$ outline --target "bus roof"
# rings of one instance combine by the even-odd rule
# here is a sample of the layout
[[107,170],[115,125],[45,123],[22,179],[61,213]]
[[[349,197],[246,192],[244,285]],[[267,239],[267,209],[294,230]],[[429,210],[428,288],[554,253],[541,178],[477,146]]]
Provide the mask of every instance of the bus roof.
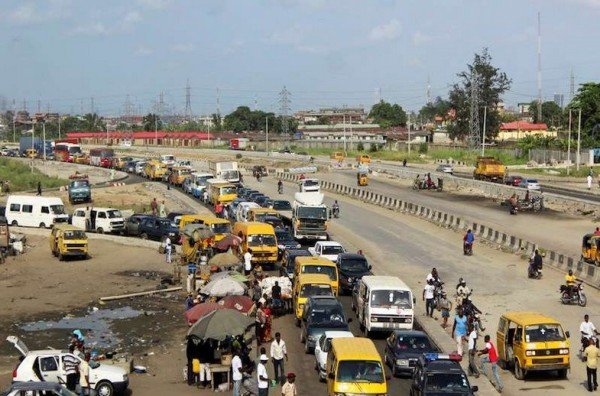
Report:
[[296,264],[299,265],[308,265],[331,266],[335,266],[337,265],[330,260],[323,257],[307,256],[301,256],[296,258]]
[[555,319],[540,313],[535,312],[515,311],[512,311],[504,313],[504,314],[501,316],[511,321],[525,326],[529,325],[542,324],[560,324],[560,322]]
[[329,276],[324,274],[300,274],[298,278],[299,285],[300,284],[325,284],[329,285],[331,284],[331,280]]
[[410,287],[405,284],[400,278],[392,276],[363,276],[361,280],[363,283],[371,289],[376,290],[401,289],[410,290]]
[[345,338],[333,338],[331,341],[332,348],[335,352],[335,356],[338,362],[342,360],[376,360],[380,362],[381,358],[372,340],[368,338],[358,337],[354,337],[352,338],[349,337]]

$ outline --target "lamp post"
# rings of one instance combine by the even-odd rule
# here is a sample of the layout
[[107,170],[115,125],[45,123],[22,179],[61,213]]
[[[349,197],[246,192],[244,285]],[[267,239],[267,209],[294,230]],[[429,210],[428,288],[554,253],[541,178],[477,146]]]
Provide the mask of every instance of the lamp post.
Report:
[[268,115],[266,118],[265,116],[266,134],[266,138],[265,147],[267,158],[269,155],[269,143],[268,136],[269,132]]

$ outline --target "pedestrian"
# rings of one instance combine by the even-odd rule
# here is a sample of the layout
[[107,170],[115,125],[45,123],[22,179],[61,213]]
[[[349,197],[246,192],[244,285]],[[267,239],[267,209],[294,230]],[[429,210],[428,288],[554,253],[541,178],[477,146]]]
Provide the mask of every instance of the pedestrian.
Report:
[[255,303],[256,303],[260,300],[262,292],[262,289],[258,281],[259,280],[254,280],[254,282],[252,288],[252,298]]
[[155,216],[156,216],[158,207],[158,204],[156,198],[155,198],[151,201],[151,205],[152,215]]
[[[192,384],[197,383],[194,374],[194,360],[198,360],[195,356],[196,350],[196,346],[192,338],[188,338],[186,346],[186,366],[187,380],[187,384],[191,386]],[[198,372],[199,374],[199,359],[198,362]]]
[[295,383],[296,375],[293,373],[288,373],[286,377],[287,377],[287,381],[285,383],[282,387],[281,392],[282,392],[282,396],[297,396],[297,391]]
[[423,299],[426,303],[426,315],[432,317],[433,317],[434,307],[434,295],[435,287],[432,280],[428,280],[424,288],[423,293]]
[[597,377],[597,371],[598,359],[600,356],[600,351],[596,345],[588,340],[589,345],[585,348],[583,352],[583,356],[586,362],[587,382],[588,386],[588,390],[591,392],[597,390],[598,386]]
[[163,217],[163,218],[167,216],[166,206],[165,205],[165,201],[163,200],[159,206],[159,217]]
[[274,284],[271,289],[271,294],[273,302],[273,307],[277,312],[282,306],[282,301],[281,296],[282,298],[281,292],[282,294],[281,287],[278,282],[279,281],[275,281]]
[[166,237],[165,242],[165,256],[166,262],[167,264],[171,264],[172,244],[172,243],[169,237]]
[[223,206],[222,215],[224,219],[228,219],[228,205],[225,205]]
[[260,362],[257,367],[257,372],[258,388],[259,392],[258,396],[268,396],[269,384],[269,380],[267,370],[265,365],[268,361],[268,358],[266,354],[261,354],[260,358]]
[[66,386],[69,391],[75,392],[78,381],[77,375],[78,371],[79,361],[74,355],[75,345],[71,344],[69,347],[69,354],[65,354],[63,357],[63,369],[66,375]]
[[275,340],[271,343],[270,352],[271,358],[273,363],[274,373],[274,380],[280,382],[284,382],[284,375],[285,371],[284,366],[284,357],[286,362],[288,359],[286,344],[281,338],[280,332],[275,332]]
[[591,190],[593,179],[594,178],[590,175],[588,175],[587,178],[587,182],[588,190]]
[[465,316],[462,308],[458,308],[458,311],[454,318],[454,321],[452,331],[452,338],[456,341],[457,345],[457,353],[462,356],[463,354],[463,341],[467,334],[467,317]]
[[233,391],[233,396],[241,396],[240,391],[242,380],[243,379],[242,362],[240,355],[240,351],[239,348],[234,348],[233,353],[233,358],[231,364],[232,369]]
[[446,292],[442,292],[441,298],[439,302],[439,307],[441,311],[442,321],[443,319],[442,327],[445,328],[448,326],[447,324],[450,313],[452,309],[452,303],[447,297],[447,296]]
[[208,192],[206,188],[205,188],[202,193],[202,200],[204,203],[208,203]]
[[491,340],[489,335],[484,336],[485,348],[479,351],[478,356],[485,355],[481,359],[481,371],[485,371],[483,365],[488,362],[491,366],[494,377],[496,382],[496,386],[499,392],[502,392],[503,387],[498,371],[498,367],[497,363],[498,361],[498,357],[496,349]]
[[405,158],[403,161],[403,167],[406,167],[407,163],[407,159]]
[[89,396],[90,394],[89,374],[90,366],[89,367],[90,354],[86,353],[83,358],[80,362],[78,368],[79,374],[80,396]]
[[219,201],[217,201],[217,203],[215,206],[215,213],[217,217],[222,218],[223,216],[223,204]]
[[42,194],[42,190],[41,181],[38,181],[37,186],[37,196],[41,196]]
[[245,276],[249,276],[252,270],[252,250],[250,249],[249,248],[243,256],[244,258],[244,266]]
[[468,374],[478,378],[480,374],[477,366],[475,362],[475,357],[477,353],[476,344],[477,338],[478,336],[477,331],[474,326],[470,326],[470,331],[468,335],[468,349],[469,359],[468,370]]
[[211,381],[210,363],[213,361],[214,349],[211,344],[211,340],[204,340],[200,342],[198,354],[198,358],[200,363],[199,372],[199,378],[200,388],[205,388]]
[[261,302],[257,302],[257,307],[255,319],[255,328],[256,334],[257,346],[261,346],[263,335],[266,318],[263,308],[263,304]]
[[186,311],[190,309],[195,305],[193,295],[190,291],[185,301],[185,309]]

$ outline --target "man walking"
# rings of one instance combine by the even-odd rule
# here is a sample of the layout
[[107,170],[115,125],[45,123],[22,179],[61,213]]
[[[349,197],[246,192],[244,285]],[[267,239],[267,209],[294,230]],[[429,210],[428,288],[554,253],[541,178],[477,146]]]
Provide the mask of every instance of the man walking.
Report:
[[481,371],[485,371],[483,365],[486,363],[490,363],[494,377],[496,382],[496,386],[499,392],[502,392],[503,387],[498,371],[498,364],[497,366],[498,359],[498,355],[495,347],[491,341],[490,336],[486,335],[484,338],[485,344],[485,348],[479,351],[478,356],[486,355],[481,358]]
[[233,391],[233,396],[240,396],[240,389],[243,377],[242,370],[242,363],[240,355],[240,352],[238,348],[234,348],[233,354],[234,356],[232,360],[232,369]]
[[270,354],[273,363],[274,371],[274,380],[283,382],[285,378],[284,357],[287,362],[288,358],[287,351],[285,342],[281,338],[280,332],[276,332],[275,336],[275,340],[271,344]]
[[468,374],[478,378],[480,374],[477,366],[475,362],[475,357],[477,353],[476,346],[477,337],[478,337],[477,331],[474,326],[470,326],[470,331],[468,335],[468,353],[469,357]]
[[269,361],[265,353],[260,356],[260,362],[257,367],[257,371],[258,389],[259,393],[258,396],[268,396],[269,384],[269,380],[267,370],[265,364]]
[[600,351],[597,346],[592,342],[588,340],[588,346],[584,349],[583,356],[586,361],[586,366],[588,389],[591,392],[597,390],[598,386],[597,377],[597,371],[598,357],[600,357]]
[[426,303],[426,315],[432,317],[433,317],[434,307],[434,297],[435,285],[434,287],[433,282],[430,278],[425,286],[423,292],[423,299]]
[[66,377],[66,386],[69,391],[75,392],[78,380],[77,374],[77,370],[79,365],[79,361],[74,355],[75,345],[71,344],[69,347],[69,354],[64,355],[63,360],[63,369],[65,373]]
[[41,183],[42,182],[38,181],[37,186],[37,196],[41,196],[42,194],[42,188]]
[[249,276],[252,270],[252,250],[250,249],[249,248],[243,256],[244,258],[244,266],[245,276]]
[[163,218],[167,216],[166,208],[164,199],[159,206],[159,217],[163,217]]
[[172,243],[169,237],[168,236],[165,240],[165,256],[166,262],[167,264],[171,264]]
[[155,198],[151,201],[151,205],[152,215],[155,216],[156,216],[158,207],[158,204],[156,198]]
[[80,377],[79,379],[80,391],[80,396],[89,396],[90,394],[89,375],[89,371],[90,367],[89,366],[90,354],[86,353],[84,357],[79,364],[78,368]]
[[459,308],[457,313],[454,318],[454,322],[452,330],[452,338],[456,340],[457,346],[457,353],[462,356],[463,354],[463,341],[467,334],[467,317],[465,316],[462,308]]
[[447,296],[446,292],[442,292],[441,298],[439,302],[439,307],[441,311],[442,319],[443,321],[442,326],[444,329],[448,326],[447,322],[452,308],[452,303],[447,297]]

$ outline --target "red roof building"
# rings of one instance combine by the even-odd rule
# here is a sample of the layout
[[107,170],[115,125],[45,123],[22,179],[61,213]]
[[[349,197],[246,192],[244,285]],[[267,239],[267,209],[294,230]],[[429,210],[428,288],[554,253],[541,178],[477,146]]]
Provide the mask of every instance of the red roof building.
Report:
[[557,131],[549,131],[547,125],[544,123],[531,123],[524,121],[516,121],[512,122],[501,124],[497,138],[497,140],[502,141],[512,140],[513,141],[522,139],[528,136],[551,137],[557,137]]

